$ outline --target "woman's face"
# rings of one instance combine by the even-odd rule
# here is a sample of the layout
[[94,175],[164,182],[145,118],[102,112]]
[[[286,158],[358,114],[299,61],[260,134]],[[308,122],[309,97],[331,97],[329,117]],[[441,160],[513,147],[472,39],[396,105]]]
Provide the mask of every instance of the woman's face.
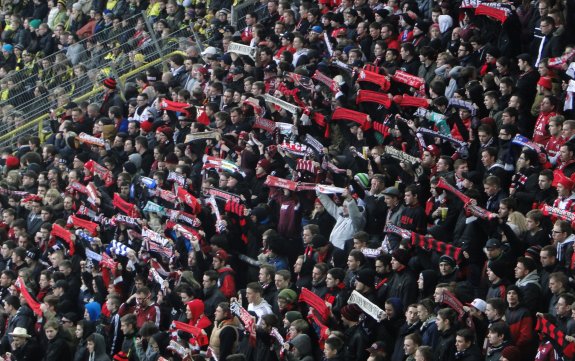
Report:
[[50,327],[45,329],[45,334],[48,340],[50,340],[54,339],[57,335],[58,332],[55,328],[51,327]]
[[302,258],[298,258],[295,263],[294,266],[294,273],[300,273],[303,264],[303,260]]
[[47,288],[49,285],[49,281],[45,275],[40,275],[39,284],[42,289],[45,288]]
[[75,335],[77,339],[81,339],[83,335],[83,329],[81,325],[77,325],[75,331]]

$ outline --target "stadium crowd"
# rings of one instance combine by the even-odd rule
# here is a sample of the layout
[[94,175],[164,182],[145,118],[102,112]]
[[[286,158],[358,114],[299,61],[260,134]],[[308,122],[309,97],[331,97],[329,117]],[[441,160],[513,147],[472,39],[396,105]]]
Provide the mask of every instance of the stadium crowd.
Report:
[[[382,0],[259,1],[248,8],[239,28],[230,25],[232,1],[121,0],[19,1],[2,4],[0,96],[4,113],[22,105],[22,94],[51,94],[50,133],[45,137],[21,136],[14,147],[0,148],[0,310],[0,361],[314,360],[379,361],[557,361],[575,358],[575,120],[572,103],[575,90],[575,3],[571,0],[478,1]],[[135,68],[146,63],[146,48],[180,28],[208,42],[185,47],[158,66],[149,66],[126,84],[94,70],[118,58],[118,46]],[[102,89],[102,102],[75,102],[71,99],[92,90],[95,81]],[[143,14],[129,32],[124,19]],[[110,49],[104,41],[124,33]],[[148,34],[146,22],[153,23],[154,34]],[[3,119],[18,125],[23,120]]]

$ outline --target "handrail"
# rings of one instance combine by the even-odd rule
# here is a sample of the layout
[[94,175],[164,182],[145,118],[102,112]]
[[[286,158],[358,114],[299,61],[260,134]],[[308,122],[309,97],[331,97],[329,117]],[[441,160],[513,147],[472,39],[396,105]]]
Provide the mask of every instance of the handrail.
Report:
[[[12,138],[22,133],[26,130],[36,125],[38,126],[38,134],[40,138],[42,138],[43,122],[48,119],[49,114],[44,114],[9,132],[0,136],[0,144],[1,144]],[[177,50],[145,64],[138,68],[134,69],[127,73],[119,76],[120,81],[124,82],[131,77],[150,67],[154,66],[164,61],[168,58],[176,54],[185,55],[184,51]],[[103,90],[103,86],[100,86],[85,94],[73,99],[73,102],[79,103],[94,96]],[[55,111],[62,112],[63,108],[59,108]]]

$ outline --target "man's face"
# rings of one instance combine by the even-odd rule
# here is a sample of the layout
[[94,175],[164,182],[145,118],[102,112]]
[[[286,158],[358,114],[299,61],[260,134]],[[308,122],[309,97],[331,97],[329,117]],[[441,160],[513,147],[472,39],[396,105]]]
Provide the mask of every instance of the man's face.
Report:
[[538,181],[539,188],[542,190],[545,190],[550,188],[552,183],[547,177],[543,176],[539,176]]
[[465,340],[465,338],[461,336],[456,336],[456,340],[455,342],[456,348],[458,352],[462,352],[469,348],[469,347],[471,344],[471,342]]
[[483,131],[479,131],[478,134],[478,138],[482,145],[483,144],[487,144],[487,142],[491,139],[491,135]]
[[514,270],[516,280],[517,279],[521,279],[525,277],[528,273],[527,269],[524,267],[523,263],[519,262],[518,262]]
[[385,40],[388,39],[391,35],[392,34],[388,27],[382,27],[380,32],[381,38]]
[[[317,284],[323,281],[324,277],[324,275],[321,270],[315,267],[314,267],[312,271],[312,282],[315,284]],[[349,265],[349,262],[348,263]]]
[[498,211],[499,217],[505,219],[509,216],[509,209],[506,204],[501,203]]
[[483,165],[487,168],[491,167],[492,164],[493,166],[494,161],[494,157],[490,155],[487,151],[485,151],[481,153],[481,160]]
[[281,275],[277,275],[276,273],[274,281],[275,285],[278,290],[282,290],[288,287],[288,283]]
[[484,190],[487,196],[488,195],[490,197],[494,196],[497,193],[498,189],[495,185],[488,184],[484,184]]
[[412,340],[410,339],[405,339],[404,342],[404,347],[403,347],[405,355],[409,356],[414,354],[417,348],[417,344]]
[[417,196],[412,193],[413,192],[407,191],[404,196],[405,204],[408,206],[412,206],[416,204],[417,204]]
[[556,279],[556,278],[553,277],[549,279],[549,283],[548,287],[552,294],[557,294],[561,292],[563,288],[563,284]]
[[418,311],[417,307],[412,307],[410,306],[406,312],[405,314],[408,324],[413,324],[419,321],[418,312]]
[[570,151],[568,146],[564,145],[565,146],[561,146],[560,151],[560,158],[563,163],[570,161],[572,158],[572,152]]
[[571,139],[572,136],[575,135],[575,130],[569,123],[565,123],[567,124],[564,124],[561,130],[561,134],[563,138],[567,140]]
[[558,316],[562,317],[566,317],[570,315],[571,314],[571,310],[570,306],[563,297],[560,297],[558,301],[555,306],[555,309]]
[[437,163],[437,171],[440,172],[444,172],[449,171],[449,166],[446,160],[442,159],[439,159]]
[[543,98],[543,99],[540,104],[540,108],[541,112],[546,113],[548,113],[552,111],[553,109],[553,105],[550,99],[548,98]]
[[487,337],[489,342],[491,346],[498,346],[502,343],[503,339],[503,336],[501,336],[496,333],[489,331]]
[[269,283],[271,281],[269,275],[265,269],[263,268],[262,267],[259,271],[258,279],[260,283],[265,284]]
[[129,334],[132,332],[132,325],[130,324],[124,323],[126,322],[121,322],[121,330],[124,335]]
[[556,261],[556,257],[552,257],[549,253],[550,252],[542,250],[540,253],[540,261],[543,267],[553,266],[554,265]]
[[302,235],[303,241],[305,245],[310,245],[312,240],[313,236],[310,230],[306,229],[304,229],[302,233]]
[[546,36],[552,34],[554,30],[554,29],[553,25],[546,21],[541,21],[540,26],[540,27],[542,34]]
[[443,319],[439,316],[436,319],[436,324],[438,331],[444,331],[448,329],[447,322],[447,321]]
[[497,313],[496,311],[491,304],[487,303],[485,312],[486,316],[489,321],[493,321],[497,319]]
[[213,286],[213,283],[208,276],[203,276],[202,284],[204,289],[207,289]]
[[495,99],[489,96],[485,96],[484,99],[484,103],[487,109],[490,110],[494,108],[495,104]]
[[355,270],[359,268],[359,262],[355,260],[355,258],[351,256],[348,256],[347,265],[349,270]]
[[453,268],[449,264],[445,262],[441,262],[439,265],[439,270],[442,276],[446,276],[451,274],[453,272]]
[[214,257],[212,260],[212,265],[214,270],[218,270],[223,266],[222,262],[218,257]]
[[249,288],[247,288],[246,291],[246,298],[249,304],[250,303],[254,303],[257,301],[257,297],[258,295],[253,289]]

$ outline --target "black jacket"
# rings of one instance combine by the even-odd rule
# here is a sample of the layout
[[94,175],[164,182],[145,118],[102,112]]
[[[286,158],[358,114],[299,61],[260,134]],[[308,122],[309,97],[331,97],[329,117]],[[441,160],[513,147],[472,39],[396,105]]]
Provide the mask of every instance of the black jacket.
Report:
[[455,335],[456,331],[454,327],[452,327],[446,331],[441,331],[439,334],[439,340],[436,348],[435,349],[435,361],[454,361],[456,349],[455,348]]

